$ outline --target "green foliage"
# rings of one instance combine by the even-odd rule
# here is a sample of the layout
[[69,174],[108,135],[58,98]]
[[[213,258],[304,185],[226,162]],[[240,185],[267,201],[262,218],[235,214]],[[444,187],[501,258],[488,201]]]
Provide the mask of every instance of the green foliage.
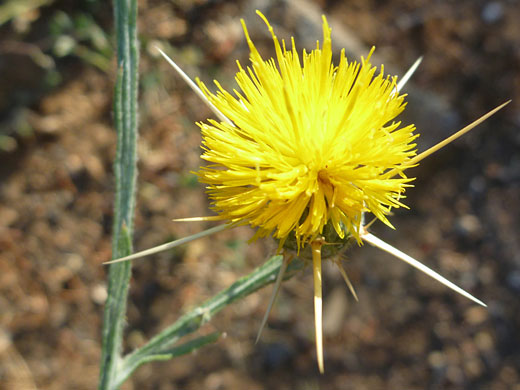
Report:
[[9,0],[0,6],[0,26],[12,20],[19,18],[28,13],[43,6],[47,5],[52,4],[53,0]]
[[49,25],[49,29],[50,35],[53,39],[52,52],[54,56],[59,58],[72,55],[80,58],[85,62],[98,68],[103,71],[108,71],[112,52],[108,39],[102,28],[98,25],[90,14],[81,12],[74,15],[70,15],[62,11],[57,11],[54,15]]
[[63,80],[60,63],[64,58],[71,57],[81,58],[82,62],[107,73],[111,67],[112,49],[109,36],[100,25],[98,20],[104,3],[98,0],[93,0],[77,2],[70,13],[56,8],[54,0],[9,0],[0,3],[0,26],[6,31],[2,60],[9,61],[14,57],[12,68],[19,66],[28,73],[30,77],[19,76],[18,80],[4,83],[0,99],[0,111],[4,112],[0,129],[0,151],[12,152],[17,149],[19,140],[33,133],[28,119],[30,108],[40,98],[41,94],[60,85]]
[[[139,50],[137,36],[137,0],[114,0],[114,11],[117,40],[117,53],[118,75],[114,95],[114,118],[117,135],[117,144],[114,171],[116,186],[113,232],[112,256],[116,258],[128,255],[132,250],[132,237],[136,187],[138,115],[137,111]],[[121,358],[123,331],[126,313],[126,305],[131,272],[131,263],[125,262],[111,265],[109,270],[108,293],[103,324],[102,351],[99,388],[109,390],[119,388],[115,382]]]
[[[170,346],[176,343],[184,337],[196,331],[217,313],[228,305],[274,282],[282,264],[282,256],[274,256],[265,263],[237,281],[228,288],[222,291],[185,315],[155,336],[143,346],[122,358],[114,380],[116,388],[120,385],[130,376],[132,372],[144,363],[167,360],[197,349],[203,346],[218,340],[219,334],[215,333],[197,338],[170,349]],[[290,278],[304,267],[304,262],[296,258],[291,262],[284,275],[285,280]]]

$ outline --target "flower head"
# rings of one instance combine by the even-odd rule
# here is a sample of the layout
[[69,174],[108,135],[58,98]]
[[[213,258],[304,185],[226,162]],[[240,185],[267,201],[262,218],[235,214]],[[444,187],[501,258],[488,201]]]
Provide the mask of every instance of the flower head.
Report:
[[360,62],[348,61],[342,50],[337,66],[332,62],[331,33],[327,20],[323,16],[323,44],[310,52],[299,54],[292,39],[292,49],[287,49],[284,41],[280,43],[265,17],[260,14],[271,32],[276,52],[276,59],[263,60],[250,38],[246,26],[242,21],[250,52],[251,66],[244,68],[238,63],[237,83],[241,90],[231,94],[217,82],[218,91],[215,95],[199,80],[199,85],[208,99],[228,120],[199,123],[203,137],[203,159],[211,163],[199,171],[200,181],[207,183],[213,209],[220,215],[216,217],[238,225],[247,224],[258,228],[256,238],[272,234],[282,245],[291,235],[296,239],[298,249],[321,235],[329,223],[340,239],[353,235],[359,243],[364,212],[371,212],[380,220],[390,226],[387,216],[391,208],[402,206],[403,193],[411,180],[402,172],[410,166],[410,160],[415,154],[414,125],[402,127],[395,119],[405,108],[404,96],[396,91],[396,79],[384,75],[383,69],[378,73],[369,60],[372,52]]
[[[398,84],[395,77],[384,76],[383,66],[379,73],[369,62],[373,50],[360,63],[347,61],[343,50],[336,66],[332,62],[331,31],[323,16],[323,44],[309,53],[298,54],[293,39],[291,49],[279,42],[266,18],[258,11],[271,32],[276,52],[276,59],[263,60],[250,38],[244,22],[242,22],[250,51],[251,66],[244,68],[239,64],[236,79],[241,91],[228,92],[217,82],[218,91],[214,94],[198,79],[199,88],[165,53],[161,53],[220,119],[199,123],[203,135],[202,158],[210,163],[197,173],[202,181],[208,185],[208,192],[218,216],[185,218],[179,220],[226,220],[231,225],[250,225],[257,228],[256,238],[272,234],[284,250],[284,257],[267,312],[260,327],[259,336],[278,291],[285,271],[295,252],[304,257],[303,247],[308,251],[313,264],[316,343],[319,369],[323,371],[321,258],[332,258],[356,299],[356,294],[336,255],[352,236],[360,243],[367,242],[397,257],[462,295],[484,306],[482,302],[423,264],[369,233],[363,219],[364,212],[370,212],[378,219],[391,227],[387,217],[392,208],[403,207],[404,192],[413,179],[406,176],[406,170],[469,131],[509,103],[504,103],[448,138],[418,155],[415,150],[414,125],[402,126],[394,119],[405,109],[404,96],[398,92],[419,63],[419,59]],[[113,261],[126,261],[168,249],[223,229],[222,225],[188,237]]]

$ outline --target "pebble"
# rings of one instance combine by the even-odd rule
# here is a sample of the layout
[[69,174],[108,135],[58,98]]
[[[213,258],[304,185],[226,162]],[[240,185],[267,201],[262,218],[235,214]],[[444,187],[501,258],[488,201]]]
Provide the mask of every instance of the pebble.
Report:
[[514,271],[513,271],[507,275],[506,280],[507,284],[510,288],[518,293],[520,293],[520,271],[516,270]]
[[477,325],[483,323],[488,317],[488,311],[484,308],[480,306],[474,306],[465,311],[465,318],[468,323],[472,325]]
[[483,9],[481,15],[483,21],[489,24],[495,23],[501,20],[504,15],[504,11],[503,6],[499,1],[494,1],[486,4]]
[[494,342],[492,337],[488,332],[482,331],[476,335],[475,339],[475,343],[478,349],[483,352],[490,351],[494,348]]
[[482,226],[479,219],[475,215],[467,214],[462,216],[457,220],[455,228],[462,235],[466,237],[475,239],[481,237],[483,233]]
[[107,297],[107,289],[105,285],[103,284],[97,284],[91,289],[90,294],[91,299],[97,304],[102,305],[106,301]]
[[434,351],[428,354],[428,362],[430,366],[431,367],[435,369],[439,369],[443,368],[446,364],[445,358],[444,354],[440,351]]

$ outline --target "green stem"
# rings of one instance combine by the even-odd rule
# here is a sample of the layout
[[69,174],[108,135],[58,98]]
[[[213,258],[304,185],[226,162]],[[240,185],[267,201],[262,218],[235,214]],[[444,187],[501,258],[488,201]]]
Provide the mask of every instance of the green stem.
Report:
[[[114,13],[117,41],[117,52],[118,74],[114,95],[114,120],[117,133],[117,145],[114,171],[116,187],[112,247],[112,259],[129,255],[132,251],[132,236],[136,186],[137,136],[138,129],[137,106],[139,47],[138,46],[136,25],[137,17],[137,0],[114,0]],[[121,352],[123,329],[125,319],[128,290],[131,273],[131,262],[110,265],[108,279],[108,296],[105,308],[102,336],[102,351],[99,386],[99,390],[115,390],[119,387],[115,382],[118,368],[121,363]]]
[[[274,256],[264,264],[234,283],[230,287],[211,298],[198,307],[183,316],[173,324],[166,328],[140,348],[125,356],[121,363],[116,382],[119,387],[141,364],[157,360],[166,360],[179,355],[171,352],[185,347],[186,343],[172,350],[166,349],[183,337],[194,332],[207,322],[218,312],[228,305],[242,298],[275,281],[282,263],[282,256]],[[289,279],[304,267],[304,261],[295,258],[288,267],[284,275],[284,280]],[[215,338],[208,341],[203,338],[196,339],[188,344],[192,350],[217,339]]]

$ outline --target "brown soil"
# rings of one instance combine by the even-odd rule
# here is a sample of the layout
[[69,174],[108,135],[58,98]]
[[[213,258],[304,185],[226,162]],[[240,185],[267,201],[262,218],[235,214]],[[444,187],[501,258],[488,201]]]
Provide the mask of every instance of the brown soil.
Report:
[[[335,43],[356,59],[376,44],[376,59],[400,75],[421,54],[425,58],[408,89],[410,103],[404,121],[413,121],[421,134],[421,151],[507,99],[514,102],[469,135],[431,157],[412,172],[418,177],[405,202],[411,210],[397,210],[392,219],[395,232],[380,224],[372,228],[378,236],[422,261],[489,304],[485,310],[378,250],[365,246],[347,251],[347,269],[361,300],[355,304],[336,269],[324,267],[325,375],[319,375],[314,354],[312,279],[309,270],[285,283],[260,344],[253,343],[270,294],[267,288],[222,311],[203,331],[221,330],[227,336],[193,355],[141,367],[123,389],[520,389],[520,240],[520,23],[518,2],[461,0],[456,2],[404,1],[227,1],[141,0],[139,30],[142,39],[138,197],[136,211],[135,248],[139,250],[204,229],[203,223],[172,223],[173,218],[208,214],[208,201],[192,173],[200,165],[200,134],[194,122],[212,115],[153,49],[158,42],[168,48],[188,74],[232,86],[236,58],[247,64],[248,54],[238,19],[244,17],[261,53],[272,54],[270,38],[254,11],[257,7],[266,14],[281,38],[294,35],[297,43],[312,48],[321,36],[320,13],[329,15]],[[0,389],[93,389],[97,385],[100,339],[107,268],[100,264],[109,259],[113,190],[112,160],[116,148],[110,110],[116,63],[103,72],[78,56],[53,57],[49,23],[60,9],[70,16],[84,12],[106,31],[111,31],[111,12],[106,2],[55,2],[0,26],[0,137],[0,256]],[[275,244],[267,240],[247,245],[253,231],[241,227],[135,263],[129,304],[126,349],[131,350],[184,313],[262,263],[274,252]],[[49,70],[34,62],[35,50],[52,57],[61,81],[49,87]]]

